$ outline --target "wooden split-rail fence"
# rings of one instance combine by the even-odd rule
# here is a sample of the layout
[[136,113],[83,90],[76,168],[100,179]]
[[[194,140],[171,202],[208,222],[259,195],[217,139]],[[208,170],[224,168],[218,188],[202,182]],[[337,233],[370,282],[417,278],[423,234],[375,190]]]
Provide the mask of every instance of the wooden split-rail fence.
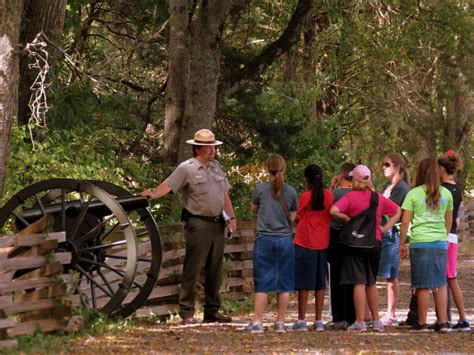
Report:
[[[178,309],[179,278],[182,270],[185,252],[184,245],[184,227],[181,223],[160,228],[162,238],[163,254],[162,265],[156,287],[149,297],[147,303],[135,312],[139,315],[146,315],[151,314],[162,316],[176,313]],[[239,221],[238,231],[231,238],[227,239],[224,251],[224,272],[221,293],[225,299],[241,300],[253,292],[253,268],[252,257],[255,223],[254,221]],[[198,286],[198,294],[203,295],[202,287]]]
[[71,255],[66,252],[55,252],[59,243],[65,241],[65,233],[36,233],[45,221],[40,222],[31,226],[14,236],[2,237],[0,241],[0,349],[16,347],[17,343],[15,339],[6,338],[33,333],[39,329],[48,332],[61,329],[65,318],[71,316],[71,307],[66,303],[62,302],[62,298],[66,293],[67,286],[61,277],[63,273],[63,265],[70,263]]

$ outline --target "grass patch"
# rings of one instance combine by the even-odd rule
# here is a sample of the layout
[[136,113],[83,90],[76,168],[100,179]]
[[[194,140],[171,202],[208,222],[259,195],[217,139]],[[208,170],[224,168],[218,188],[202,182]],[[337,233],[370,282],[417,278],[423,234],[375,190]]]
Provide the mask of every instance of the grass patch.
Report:
[[234,314],[234,315],[246,313],[251,313],[253,310],[253,303],[254,298],[253,294],[248,295],[242,300],[223,299],[221,310],[226,314]]
[[81,337],[88,336],[100,336],[105,334],[112,335],[123,333],[124,331],[132,328],[136,324],[136,320],[133,318],[121,319],[123,318],[109,318],[103,314],[95,310],[84,308],[78,312],[84,319],[85,326],[82,331],[71,334],[67,334],[63,332],[58,332],[54,334],[47,334],[39,330],[32,334],[16,337],[18,341],[18,348],[14,350],[6,352],[6,354],[16,354],[20,353],[31,354],[57,354],[68,350],[68,341]]

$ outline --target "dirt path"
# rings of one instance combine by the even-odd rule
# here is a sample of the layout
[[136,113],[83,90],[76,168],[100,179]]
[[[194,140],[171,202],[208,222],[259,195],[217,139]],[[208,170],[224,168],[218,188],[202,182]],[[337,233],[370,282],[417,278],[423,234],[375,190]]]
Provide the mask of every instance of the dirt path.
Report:
[[[161,324],[151,323],[145,319],[139,321],[137,326],[121,335],[82,338],[71,341],[69,351],[76,353],[118,353],[177,352],[181,353],[198,352],[222,352],[229,353],[262,352],[355,352],[363,351],[392,352],[407,352],[474,353],[474,333],[459,333],[441,334],[433,332],[425,333],[411,333],[411,331],[388,328],[386,333],[375,333],[355,334],[343,331],[326,331],[321,333],[309,332],[297,332],[278,334],[271,331],[274,314],[269,311],[267,319],[268,330],[261,334],[243,334],[240,329],[251,320],[251,314],[234,315],[234,324],[223,326],[207,325],[183,326],[176,324]],[[474,258],[463,255],[460,259],[459,278],[464,294],[468,317],[472,320],[474,305]],[[401,288],[400,307],[398,316],[400,320],[405,318],[409,299],[409,266],[407,261],[403,261],[401,268]],[[385,309],[385,285],[380,283],[379,294],[382,314]],[[288,323],[296,318],[296,303],[292,302]],[[323,321],[330,321],[327,303]],[[453,311],[453,320],[458,321],[457,312]],[[315,315],[311,312],[306,319],[311,320]],[[429,319],[434,321],[434,313],[430,312]],[[310,304],[309,309],[313,308]]]

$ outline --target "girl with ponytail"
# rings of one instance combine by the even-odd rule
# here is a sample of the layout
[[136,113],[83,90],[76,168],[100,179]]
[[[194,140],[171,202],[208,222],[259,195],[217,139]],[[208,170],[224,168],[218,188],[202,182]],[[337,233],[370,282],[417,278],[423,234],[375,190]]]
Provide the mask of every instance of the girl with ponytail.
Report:
[[416,187],[409,191],[402,205],[403,215],[400,230],[400,240],[399,253],[401,258],[408,255],[408,248],[405,243],[409,226],[411,223],[410,250],[411,278],[411,288],[416,290],[416,294],[418,306],[418,320],[412,329],[416,331],[428,331],[427,323],[427,316],[430,290],[434,295],[439,325],[437,329],[441,332],[447,332],[451,331],[447,318],[447,290],[446,269],[448,245],[447,236],[451,228],[453,213],[453,198],[449,190],[444,187],[440,186],[440,179],[436,160],[429,158],[422,160],[418,165],[415,183]]
[[289,292],[294,291],[294,249],[291,222],[296,218],[297,202],[296,190],[284,182],[284,174],[286,166],[284,158],[277,154],[272,154],[267,161],[267,168],[270,178],[270,182],[259,184],[254,191],[252,198],[252,212],[257,215],[256,236],[253,252],[253,274],[255,290],[254,301],[254,319],[248,326],[244,328],[244,332],[255,333],[263,332],[262,322],[264,309],[267,303],[269,293],[277,293],[278,314],[274,327],[274,332],[286,332],[284,323],[289,299]]
[[[458,323],[451,328],[455,331],[460,331],[467,332],[471,331],[470,325],[467,319],[464,304],[464,300],[461,288],[457,280],[457,269],[458,237],[457,231],[458,221],[458,212],[462,202],[462,190],[455,180],[456,173],[462,166],[462,162],[459,154],[449,149],[445,154],[441,155],[437,160],[439,167],[441,185],[450,191],[453,197],[453,223],[448,235],[448,249],[446,275],[449,289],[453,297],[454,302],[458,311],[459,319]],[[451,321],[449,305],[448,307],[448,320]]]
[[326,284],[327,266],[327,249],[329,245],[329,232],[332,219],[329,211],[333,203],[333,196],[330,190],[325,188],[323,182],[323,170],[317,165],[308,165],[304,171],[304,178],[307,190],[300,196],[297,213],[298,221],[298,226],[294,241],[295,247],[295,288],[298,292],[298,319],[289,329],[293,330],[306,331],[308,327],[305,319],[309,291],[315,291],[315,318],[312,328],[317,331],[324,331],[324,326],[322,320],[322,314]]
[[[386,234],[382,236],[382,245],[378,276],[386,279],[387,289],[387,310],[383,320],[384,325],[389,326],[398,326],[398,321],[396,315],[396,310],[399,293],[399,284],[398,280],[400,259],[398,253],[400,236],[398,223],[393,228],[389,229]],[[384,157],[384,161],[382,166],[384,177],[388,180],[382,192],[384,196],[394,202],[399,206],[401,206],[409,190],[408,181],[408,175],[406,169],[406,161],[404,157],[397,153],[389,153]]]

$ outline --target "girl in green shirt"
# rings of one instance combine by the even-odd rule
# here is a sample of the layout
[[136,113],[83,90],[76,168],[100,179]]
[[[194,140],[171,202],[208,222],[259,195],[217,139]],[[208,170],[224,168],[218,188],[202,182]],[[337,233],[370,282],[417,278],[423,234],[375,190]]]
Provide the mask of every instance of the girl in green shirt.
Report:
[[408,253],[406,242],[408,227],[411,222],[410,256],[411,272],[411,287],[416,290],[418,305],[418,323],[414,326],[413,331],[428,331],[427,316],[430,290],[433,290],[441,332],[447,332],[451,330],[447,321],[447,283],[445,274],[447,255],[447,235],[452,223],[453,202],[451,193],[445,188],[440,186],[440,182],[437,162],[433,159],[429,158],[421,161],[417,168],[415,187],[407,195],[402,205],[403,213],[400,234],[400,242],[399,253],[402,258],[406,257]]

